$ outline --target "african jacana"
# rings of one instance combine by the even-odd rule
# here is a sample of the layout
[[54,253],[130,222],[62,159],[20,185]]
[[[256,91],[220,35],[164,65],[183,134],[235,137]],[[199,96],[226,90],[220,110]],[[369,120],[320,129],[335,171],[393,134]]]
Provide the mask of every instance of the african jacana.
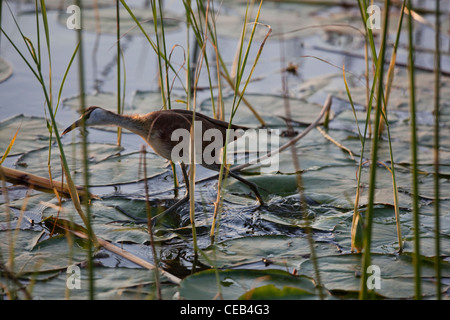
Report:
[[[142,115],[120,115],[97,106],[92,106],[87,108],[82,116],[65,130],[62,135],[64,135],[77,127],[81,127],[83,120],[86,126],[117,126],[128,130],[142,137],[152,148],[157,154],[168,160],[172,160],[172,149],[179,143],[172,140],[172,133],[178,129],[184,129],[190,132],[193,118],[193,112],[191,111],[178,109],[164,110],[152,112]],[[203,133],[210,129],[218,129],[221,133],[222,138],[221,147],[225,146],[226,132],[229,126],[227,122],[214,119],[197,112],[195,114],[195,121],[200,121]],[[189,200],[189,181],[186,170],[186,166],[184,162],[179,162],[181,167],[187,191],[185,196],[158,216],[152,218],[152,223],[154,223],[166,214],[175,210],[182,204]],[[255,194],[261,205],[265,204],[264,203],[256,185],[249,181],[228,170],[229,175],[247,185]],[[198,163],[205,167],[216,171],[220,171],[220,163],[207,164],[203,161]],[[231,129],[245,129],[247,128],[235,125],[230,125]],[[136,223],[146,223],[147,219],[136,219]],[[202,141],[202,150],[210,143]]]

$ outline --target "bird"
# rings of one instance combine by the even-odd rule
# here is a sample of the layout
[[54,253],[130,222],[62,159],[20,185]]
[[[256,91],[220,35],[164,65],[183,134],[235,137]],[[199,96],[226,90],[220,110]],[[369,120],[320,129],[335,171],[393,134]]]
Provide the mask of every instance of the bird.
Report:
[[[192,123],[194,112],[190,110],[178,109],[170,109],[155,111],[145,114],[118,114],[99,106],[89,106],[84,112],[78,120],[73,123],[63,131],[61,137],[78,127],[82,127],[83,121],[86,127],[93,126],[117,126],[128,130],[142,137],[149,146],[153,149],[155,153],[164,158],[173,161],[172,150],[179,143],[172,138],[172,134],[178,129],[191,130]],[[225,146],[227,129],[241,130],[246,131],[247,127],[230,124],[225,121],[218,120],[197,112],[195,112],[195,121],[200,121],[201,125],[202,135],[209,129],[215,129],[221,133],[222,139],[218,141],[213,141],[221,148]],[[166,215],[174,211],[183,204],[189,200],[189,181],[185,161],[179,161],[186,187],[186,192],[185,196],[163,212],[152,218],[152,224],[154,225]],[[247,180],[224,167],[227,173],[232,177],[245,184],[252,190],[259,202],[261,206],[265,204],[259,192],[257,185]],[[211,170],[219,172],[221,167],[220,162],[207,163],[202,157],[199,164]],[[203,151],[211,143],[203,139],[201,147]],[[135,223],[147,223],[147,219],[137,219],[131,216]],[[237,139],[238,135],[234,135],[233,140]]]

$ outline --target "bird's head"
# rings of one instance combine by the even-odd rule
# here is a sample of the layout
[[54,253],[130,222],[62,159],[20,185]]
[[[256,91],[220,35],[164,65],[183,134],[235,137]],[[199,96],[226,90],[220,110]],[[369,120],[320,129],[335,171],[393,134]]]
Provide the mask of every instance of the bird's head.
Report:
[[81,127],[84,120],[85,126],[89,126],[102,125],[107,117],[109,111],[97,106],[92,106],[88,108],[87,108],[81,117],[76,121],[68,127],[66,128],[62,134],[63,135],[67,134],[69,132],[78,127]]

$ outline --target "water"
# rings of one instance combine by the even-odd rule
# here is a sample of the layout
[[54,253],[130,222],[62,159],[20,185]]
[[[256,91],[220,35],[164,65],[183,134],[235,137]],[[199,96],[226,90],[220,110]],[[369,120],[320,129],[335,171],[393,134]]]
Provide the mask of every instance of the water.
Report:
[[[241,184],[230,179],[225,190],[218,236],[214,241],[219,245],[214,253],[209,235],[216,196],[216,173],[197,167],[197,179],[210,178],[196,185],[196,219],[198,246],[207,254],[194,257],[188,204],[154,230],[161,267],[182,278],[209,267],[258,270],[279,269],[295,272],[310,256],[305,230],[306,223],[311,222],[317,253],[325,265],[335,256],[347,257],[350,247],[350,230],[356,186],[355,176],[360,148],[355,124],[343,85],[341,66],[345,64],[347,78],[355,95],[364,83],[364,52],[359,35],[314,29],[281,38],[269,38],[256,68],[247,92],[256,95],[279,95],[283,93],[280,54],[284,52],[284,62],[298,65],[297,74],[287,74],[288,90],[292,97],[307,99],[307,103],[322,105],[329,92],[337,96],[332,107],[335,117],[330,124],[329,134],[354,152],[355,159],[314,130],[297,145],[307,202],[308,222],[302,215],[290,150],[282,154],[279,173],[246,176],[261,188],[268,206],[259,208],[250,191]],[[103,201],[93,201],[94,229],[97,235],[118,245],[149,262],[154,262],[145,226],[109,222],[126,218],[114,205],[145,218],[144,181],[93,187],[90,191],[102,197]],[[46,117],[46,108],[41,87],[9,42],[2,36],[0,55],[14,67],[13,76],[0,84],[0,121],[22,113],[28,116]],[[83,30],[85,70],[84,76],[87,94],[116,91],[116,38],[113,32],[104,32],[97,38],[95,31]],[[136,91],[158,91],[158,65],[156,57],[146,40],[141,35],[129,35],[121,39],[126,71],[126,104],[132,107]],[[393,217],[392,184],[389,175],[383,172],[378,190],[373,252],[384,258],[396,252],[398,246],[394,224],[384,222]],[[48,15],[51,38],[53,92],[55,100],[66,67],[75,47],[77,33],[58,21],[58,12],[49,10]],[[409,154],[409,143],[403,139],[408,131],[408,108],[402,108],[406,82],[398,80],[392,99],[393,130],[397,132],[392,141],[399,141],[397,155]],[[412,234],[409,162],[400,160],[398,178],[401,184],[401,217],[406,252],[412,252]],[[29,223],[57,213],[47,202],[56,203],[52,196],[35,191],[26,212],[22,229],[48,235],[49,229]],[[148,184],[153,210],[163,210],[176,200],[171,171],[168,167],[166,172],[151,178]],[[62,93],[62,101],[56,119],[63,129],[79,116],[74,108],[64,106],[64,100],[78,96],[78,63],[75,59]],[[434,37],[432,27],[422,26],[416,30],[417,66],[433,69]],[[348,19],[347,10],[339,7],[325,8],[318,7],[300,21],[288,21],[282,30],[320,23],[320,16],[331,22]],[[96,253],[96,263],[123,274],[118,276],[121,280],[131,277],[136,265],[106,250]],[[442,152],[442,233],[449,234],[449,212],[448,147],[444,146]],[[24,34],[36,44],[35,15],[23,12],[29,7],[15,3],[9,4]],[[422,206],[424,256],[433,256],[432,202],[423,200]],[[239,35],[220,24],[220,51],[230,69]],[[425,132],[432,129],[429,85],[422,85],[423,73],[416,76],[425,101],[419,103],[419,122]],[[262,11],[276,34],[280,29],[277,13],[281,16],[292,14],[282,5],[269,3]],[[7,184],[13,215],[19,217],[27,188]],[[171,50],[175,44],[186,48],[186,26],[181,22],[177,30],[166,35],[167,49]],[[92,143],[115,144],[116,132],[91,129],[88,137]],[[9,12],[5,8],[2,18],[2,26],[15,42],[25,49]],[[122,136],[123,155],[139,151],[144,140],[132,134]],[[448,74],[450,67],[448,33],[442,32],[442,70]],[[423,199],[432,198],[432,179],[430,174],[423,176]],[[184,64],[184,51],[175,46],[171,60],[176,68]],[[406,38],[402,35],[397,59],[399,63],[406,63]],[[82,224],[67,200],[59,217],[71,217]],[[47,245],[62,257],[66,256],[65,248],[48,239],[41,244]],[[170,2],[165,8],[181,16],[184,8],[177,2]],[[209,99],[209,90],[198,91],[198,106]],[[322,271],[329,287],[353,290],[327,279],[327,270]],[[5,205],[0,209],[2,228],[8,228]],[[228,8],[224,3],[221,13],[240,14],[239,7]],[[7,159],[4,165],[13,168],[20,157],[16,156]],[[208,87],[205,66],[198,87]],[[443,116],[443,141],[447,138],[448,117]],[[442,97],[448,96],[448,78],[443,78]],[[251,52],[247,73],[259,46],[256,41]],[[175,81],[173,93],[183,95],[181,85]],[[431,154],[428,141],[423,140],[423,154]],[[44,53],[42,71],[48,76],[48,64]],[[268,106],[259,106],[269,115],[277,111]],[[290,108],[306,108],[304,99]],[[52,271],[65,267],[64,263],[48,267]],[[448,255],[448,246],[443,241],[442,254]],[[167,298],[171,298],[176,290],[171,286]],[[54,280],[56,291],[65,289]],[[63,143],[69,145],[72,138],[64,137]],[[44,159],[34,165],[44,165],[43,176],[46,166]],[[209,55],[214,57],[212,47],[207,46]],[[0,131],[0,135],[11,136],[11,132]],[[381,293],[388,296],[393,293],[387,289]],[[185,190],[181,187],[177,196],[182,196]],[[433,23],[433,17],[427,14],[426,19]],[[149,105],[149,111],[160,107]],[[31,248],[40,247],[37,240]],[[24,239],[22,247],[30,247]],[[442,106],[449,106],[444,97]],[[305,126],[297,126],[296,130],[301,131]],[[449,11],[442,2],[443,11]],[[27,166],[33,167],[31,158]],[[184,70],[179,76],[184,80]],[[403,79],[403,73],[395,79]]]

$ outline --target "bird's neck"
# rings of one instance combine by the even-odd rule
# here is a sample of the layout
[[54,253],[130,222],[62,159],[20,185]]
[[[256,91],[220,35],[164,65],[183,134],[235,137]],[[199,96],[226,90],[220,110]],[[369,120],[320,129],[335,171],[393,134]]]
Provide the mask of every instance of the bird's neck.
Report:
[[110,126],[117,126],[128,130],[136,134],[141,135],[145,134],[144,129],[142,125],[141,117],[138,115],[121,115],[111,112],[107,112],[108,116],[103,118],[101,125]]

